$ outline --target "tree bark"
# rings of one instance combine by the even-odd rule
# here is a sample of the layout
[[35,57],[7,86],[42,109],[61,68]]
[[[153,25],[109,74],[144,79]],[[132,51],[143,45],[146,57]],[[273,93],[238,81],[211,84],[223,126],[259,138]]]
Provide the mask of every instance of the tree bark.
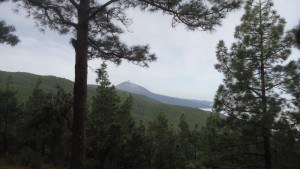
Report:
[[81,0],[79,5],[78,12],[78,22],[76,40],[73,40],[73,45],[75,49],[76,56],[75,63],[75,72],[74,95],[74,99],[73,112],[74,110],[73,119],[73,126],[72,147],[72,154],[71,169],[84,169],[85,149],[85,124],[84,126],[86,110],[87,94],[87,72],[88,50],[88,31],[89,31],[87,19],[88,18],[89,0]]

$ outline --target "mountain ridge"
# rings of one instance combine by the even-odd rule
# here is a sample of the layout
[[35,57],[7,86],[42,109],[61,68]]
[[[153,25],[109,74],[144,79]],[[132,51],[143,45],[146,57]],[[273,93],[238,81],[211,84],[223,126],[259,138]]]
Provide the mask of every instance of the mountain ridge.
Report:
[[157,94],[150,91],[144,87],[137,84],[133,83],[129,81],[125,81],[115,86],[117,89],[125,91],[132,93],[143,95],[167,104],[183,106],[195,108],[211,108],[213,103],[214,102],[203,100],[187,99],[175,97],[168,96],[160,94]]
[[[163,112],[166,116],[170,123],[176,127],[178,126],[181,115],[184,114],[188,123],[192,127],[196,125],[200,127],[205,125],[206,120],[210,114],[210,112],[194,108],[166,104],[151,98],[145,96],[127,92],[117,89],[117,92],[121,99],[121,100],[125,100],[129,95],[133,95],[133,105],[132,114],[137,123],[141,121],[145,124],[148,124],[155,119],[160,112]],[[49,75],[46,76],[42,75],[36,75],[31,73],[23,72],[8,72],[0,70],[0,90],[6,89],[6,82],[9,76],[13,78],[11,80],[13,89],[17,92],[17,96],[22,104],[26,103],[28,97],[31,93],[38,79],[41,81],[40,88],[48,92],[57,90],[57,86],[61,87],[70,93],[73,93],[73,88],[74,82],[68,79],[58,77]],[[90,102],[96,92],[97,85],[88,85],[88,102]]]

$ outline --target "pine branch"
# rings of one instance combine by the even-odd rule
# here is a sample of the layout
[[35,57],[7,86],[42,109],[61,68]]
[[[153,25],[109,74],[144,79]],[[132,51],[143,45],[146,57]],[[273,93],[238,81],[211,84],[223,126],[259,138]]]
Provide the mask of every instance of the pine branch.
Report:
[[[178,3],[177,5],[178,9],[173,9],[169,7],[166,3],[162,3],[152,0],[139,0],[139,1],[161,10],[174,16],[175,21],[177,19],[181,22],[185,24],[188,28],[193,29],[198,29],[200,26],[204,31],[208,30],[212,30],[214,25],[217,24],[217,20],[223,18],[226,13],[233,10],[239,6],[240,1],[238,2],[235,1],[230,3],[220,4],[219,8],[217,7],[213,7],[210,9],[206,8],[204,11],[200,11],[198,8],[197,11],[188,12],[184,12],[179,9],[183,6]],[[188,2],[191,3],[193,2]]]
[[97,8],[95,8],[95,11],[91,13],[87,20],[88,21],[93,19],[93,17],[94,19],[96,15],[104,11],[106,8],[107,7],[113,3],[119,1],[117,0],[111,0],[109,1]]
[[[48,11],[51,10],[53,10],[57,15],[62,23],[69,26],[73,26],[75,29],[77,26],[78,25],[73,22],[66,20],[62,13],[61,12],[61,8],[60,10],[59,6],[49,5],[45,5],[47,4],[40,2],[42,1],[34,0],[26,0],[33,5],[34,5]],[[48,18],[50,22],[55,22],[50,17],[46,17]]]

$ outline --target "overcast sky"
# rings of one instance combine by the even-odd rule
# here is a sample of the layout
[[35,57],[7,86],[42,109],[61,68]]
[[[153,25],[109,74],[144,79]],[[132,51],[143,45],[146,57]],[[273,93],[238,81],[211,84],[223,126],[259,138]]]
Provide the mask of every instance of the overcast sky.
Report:
[[[133,23],[130,27],[130,31],[125,34],[122,39],[129,44],[149,44],[151,48],[151,52],[155,53],[158,58],[156,62],[150,64],[150,68],[143,68],[124,61],[119,67],[108,62],[108,70],[111,82],[116,85],[127,80],[143,86],[153,92],[176,97],[203,100],[213,100],[216,91],[218,87],[222,82],[223,75],[217,72],[213,67],[217,62],[215,54],[216,46],[219,40],[224,39],[228,47],[234,42],[233,35],[235,26],[240,23],[240,19],[243,13],[242,9],[231,14],[222,22],[222,26],[217,28],[215,32],[187,31],[183,25],[179,25],[173,29],[171,26],[171,17],[160,13],[150,14],[146,12],[144,13],[137,9],[128,11],[128,16],[132,18]],[[69,42],[70,36],[59,36],[56,32],[48,31],[44,33],[40,32],[36,26],[33,20],[24,17],[24,13],[14,14],[11,9],[13,4],[7,3],[0,4],[0,20],[4,20],[11,25],[15,25],[19,37],[21,41],[16,47],[12,47],[5,45],[0,45],[0,70],[16,72],[28,72],[41,75],[52,75],[74,80],[74,51]],[[287,20],[286,30],[293,28],[300,20],[300,0],[274,0],[275,8],[281,16]],[[88,80],[88,84],[95,84],[96,74],[89,69]],[[102,60],[94,60],[89,62],[89,66],[93,69],[99,68]],[[292,58],[296,59],[300,57],[300,51],[293,50]]]

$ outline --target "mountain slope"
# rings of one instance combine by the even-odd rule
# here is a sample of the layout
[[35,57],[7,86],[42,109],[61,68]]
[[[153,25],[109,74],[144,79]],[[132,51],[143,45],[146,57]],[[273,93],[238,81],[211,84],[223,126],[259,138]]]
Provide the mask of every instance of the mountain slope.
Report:
[[129,82],[131,81],[128,81],[124,82],[116,86],[117,89],[125,91],[132,93],[143,95],[147,95],[152,94],[150,91],[143,87],[136,84]]
[[129,92],[146,96],[164,103],[168,104],[184,106],[196,108],[211,108],[211,107],[213,103],[209,101],[203,101],[187,99],[177,98],[163,95],[157,94],[151,92],[145,88],[141,86],[130,82],[131,81],[126,81],[116,86],[117,89]]
[[[151,121],[155,119],[158,113],[161,112],[165,113],[170,122],[177,128],[179,121],[181,115],[184,114],[188,123],[192,126],[196,124],[200,126],[204,125],[207,117],[209,116],[209,112],[203,111],[198,109],[180,106],[177,106],[165,104],[158,101],[142,95],[135,94],[120,90],[117,90],[122,100],[123,100],[131,94],[134,100],[132,114],[137,122],[141,120],[146,124]],[[72,93],[73,89],[73,82],[66,79],[53,76],[41,76],[33,74],[20,72],[8,72],[0,71],[0,90],[5,88],[6,81],[9,76],[13,77],[12,78],[12,87],[18,92],[18,96],[21,101],[25,102],[32,91],[38,79],[40,79],[41,83],[40,87],[44,90],[48,91],[52,91],[56,90],[56,86],[58,85],[67,91]],[[88,95],[89,101],[95,93],[97,86],[95,85],[88,85]]]

